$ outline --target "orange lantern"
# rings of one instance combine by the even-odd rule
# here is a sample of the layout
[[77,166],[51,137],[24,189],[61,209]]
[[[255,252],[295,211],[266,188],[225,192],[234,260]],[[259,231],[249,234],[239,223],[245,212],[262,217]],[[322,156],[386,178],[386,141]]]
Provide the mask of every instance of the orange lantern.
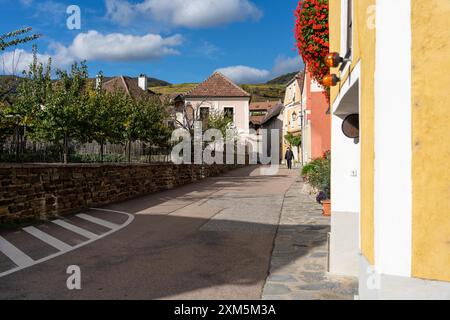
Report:
[[341,63],[345,60],[336,52],[334,52],[328,54],[325,59],[325,63],[328,67],[333,68],[338,67],[340,63]]
[[336,86],[339,81],[340,83],[340,79],[337,75],[333,74],[329,74],[325,76],[322,81],[322,84],[327,87],[331,87]]

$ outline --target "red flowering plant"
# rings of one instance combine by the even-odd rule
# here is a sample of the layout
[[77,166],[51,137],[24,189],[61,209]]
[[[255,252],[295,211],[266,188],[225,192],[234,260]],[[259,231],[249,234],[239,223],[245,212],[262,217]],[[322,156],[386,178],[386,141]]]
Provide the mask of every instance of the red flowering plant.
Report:
[[[324,61],[329,52],[329,11],[328,0],[300,0],[295,13],[296,18],[295,35],[297,43],[298,51],[312,76],[317,82],[322,83],[324,76],[328,74],[329,70]],[[327,101],[329,99],[329,88],[326,92]]]

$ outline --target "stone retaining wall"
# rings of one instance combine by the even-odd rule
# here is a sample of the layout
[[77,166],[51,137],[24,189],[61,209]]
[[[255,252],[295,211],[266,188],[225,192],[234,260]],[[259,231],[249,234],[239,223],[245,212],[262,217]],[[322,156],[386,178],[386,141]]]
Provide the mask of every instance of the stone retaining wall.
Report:
[[146,164],[74,164],[70,165],[46,164],[21,165],[0,165],[0,224],[36,219],[47,219],[52,216],[79,211],[85,208],[104,205],[184,185],[212,176],[216,176],[240,166],[232,165],[198,165]]

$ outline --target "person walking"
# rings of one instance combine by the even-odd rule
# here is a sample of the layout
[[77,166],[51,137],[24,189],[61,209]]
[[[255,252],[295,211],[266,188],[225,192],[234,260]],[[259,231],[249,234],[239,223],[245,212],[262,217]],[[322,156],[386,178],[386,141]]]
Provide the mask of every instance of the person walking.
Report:
[[285,159],[287,162],[288,169],[291,170],[292,168],[292,160],[294,160],[294,155],[290,147],[288,147],[285,155]]

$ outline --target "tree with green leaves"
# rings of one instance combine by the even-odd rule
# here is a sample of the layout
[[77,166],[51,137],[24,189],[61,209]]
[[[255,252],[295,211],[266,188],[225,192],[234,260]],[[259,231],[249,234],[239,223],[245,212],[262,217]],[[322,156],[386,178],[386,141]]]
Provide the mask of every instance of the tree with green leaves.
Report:
[[284,138],[291,147],[297,147],[301,146],[302,142],[302,138],[301,135],[295,136],[291,133],[287,133]]
[[104,147],[107,142],[114,143],[121,143],[123,140],[123,136],[124,124],[126,120],[126,110],[127,102],[123,94],[119,92],[110,93],[106,92],[102,89],[102,79],[101,81],[94,91],[89,93],[88,102],[85,109],[82,113],[82,122],[87,123],[86,128],[87,128],[82,134],[82,142],[89,142],[96,141],[100,146],[100,159],[103,163],[104,153]]
[[128,145],[128,162],[131,162],[131,144],[136,141],[139,141],[153,145],[161,145],[169,141],[170,135],[170,131],[165,122],[168,116],[163,105],[158,97],[145,97],[138,99],[133,99],[130,97],[126,96],[125,100],[127,116],[124,125],[124,137]]
[[23,78],[18,87],[17,98],[13,106],[14,113],[19,114],[22,118],[22,125],[29,127],[32,126],[36,114],[41,110],[42,106],[46,105],[48,99],[51,95],[53,90],[53,83],[51,77],[52,69],[51,65],[52,61],[49,57],[47,64],[45,65],[37,60],[37,47],[34,45],[32,50],[33,58],[28,70],[23,72]]
[[61,144],[63,152],[63,162],[68,163],[69,145],[71,139],[79,139],[84,137],[84,132],[89,129],[89,124],[84,121],[83,112],[86,108],[87,100],[86,88],[88,76],[87,67],[84,61],[80,64],[76,63],[72,65],[70,73],[60,70],[56,71],[57,77],[52,93],[47,99],[46,103],[41,108],[35,123],[35,136],[43,140]]
[[33,29],[31,27],[28,27],[24,28],[3,34],[0,35],[0,50],[2,51],[9,47],[15,46],[35,40],[41,37],[41,35],[39,34],[26,35]]
[[11,136],[14,132],[14,125],[15,125],[11,117],[7,117],[11,112],[10,108],[0,105],[0,145],[5,141],[7,137]]

